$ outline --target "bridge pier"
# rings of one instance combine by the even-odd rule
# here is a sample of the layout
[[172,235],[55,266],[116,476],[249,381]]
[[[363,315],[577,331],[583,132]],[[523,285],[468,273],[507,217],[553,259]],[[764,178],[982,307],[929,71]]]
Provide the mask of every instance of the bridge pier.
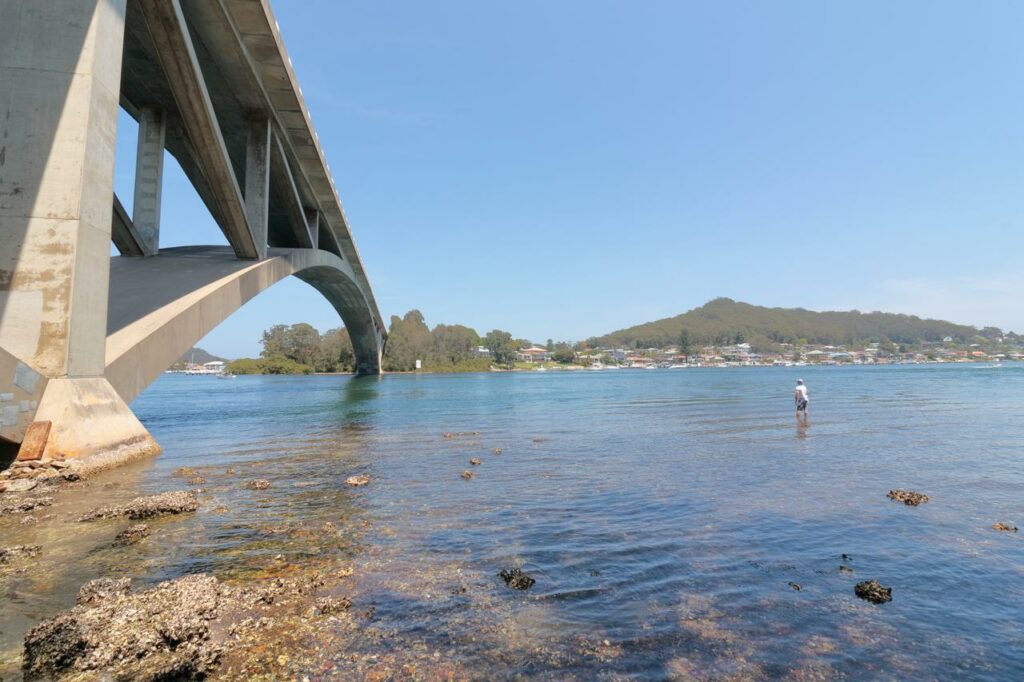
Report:
[[[17,399],[18,371],[46,378],[34,417],[55,422],[45,453],[83,456],[101,452],[147,452],[159,448],[104,377],[106,341],[114,161],[126,0],[7,0],[0,9],[0,108],[7,113],[0,122],[0,348],[18,360],[14,374],[0,377],[0,396]],[[18,427],[23,413],[31,411],[33,401],[18,401],[18,420],[5,416],[5,427]]]
[[[166,368],[238,307],[281,278],[294,275],[315,286],[337,310],[352,338],[358,373],[379,373],[386,332],[322,151],[267,1],[207,2],[176,0],[0,0],[0,441],[20,444],[33,420],[51,422],[43,455],[89,458],[88,466],[113,464],[160,449],[127,405]],[[163,154],[172,153],[232,246],[159,249]],[[140,122],[132,217],[112,191],[119,104]],[[110,259],[111,241],[124,256]]]

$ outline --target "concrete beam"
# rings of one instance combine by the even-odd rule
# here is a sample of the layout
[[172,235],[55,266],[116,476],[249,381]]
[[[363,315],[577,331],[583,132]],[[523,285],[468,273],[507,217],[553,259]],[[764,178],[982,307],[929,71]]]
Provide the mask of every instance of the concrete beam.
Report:
[[159,58],[202,171],[212,188],[221,228],[238,257],[253,259],[260,258],[260,251],[247,221],[246,208],[203,77],[181,7],[178,0],[138,0]]
[[310,241],[310,248],[319,249],[320,212],[315,209],[305,209],[305,222]]
[[250,121],[246,151],[246,168],[245,191],[246,214],[260,260],[266,257],[268,239],[269,189],[271,158],[271,126],[267,119]]
[[283,189],[283,195],[295,239],[301,248],[316,248],[316,242],[314,234],[310,229],[308,212],[311,211],[316,216],[319,212],[315,209],[305,209],[282,143],[280,135],[274,132],[272,136],[270,166],[275,185]]
[[141,257],[145,255],[145,250],[142,238],[115,192],[113,199],[112,230],[112,240],[121,255],[133,257]]
[[159,250],[159,237],[163,165],[166,134],[166,119],[163,112],[150,108],[142,108],[139,113],[139,122],[132,222],[142,241],[143,256],[154,256]]

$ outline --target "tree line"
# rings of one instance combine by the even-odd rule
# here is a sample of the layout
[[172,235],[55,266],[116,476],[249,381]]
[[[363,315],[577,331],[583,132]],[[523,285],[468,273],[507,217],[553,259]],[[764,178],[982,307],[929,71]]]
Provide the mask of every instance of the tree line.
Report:
[[[420,311],[414,309],[401,316],[392,316],[383,361],[384,371],[414,371],[418,359],[423,370],[442,372],[487,371],[491,366],[512,367],[519,350],[532,345],[527,339],[515,339],[510,332],[495,329],[481,337],[473,328],[457,324],[439,324],[430,329]],[[353,371],[354,355],[350,337],[346,329],[340,328],[321,333],[309,323],[291,325],[276,324],[262,333],[260,358],[241,358],[229,364],[226,370],[236,374],[303,374]],[[549,340],[548,349],[554,351],[556,361],[572,362],[576,354],[570,345]],[[481,347],[487,349],[487,354],[478,352]]]

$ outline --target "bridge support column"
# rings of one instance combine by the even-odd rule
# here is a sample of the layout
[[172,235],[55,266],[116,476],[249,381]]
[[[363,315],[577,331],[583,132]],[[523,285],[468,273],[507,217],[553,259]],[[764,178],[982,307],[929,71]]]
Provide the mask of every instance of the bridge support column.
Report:
[[148,257],[158,254],[164,152],[166,132],[166,120],[163,112],[153,109],[147,108],[140,111],[132,220],[142,242],[143,255]]
[[[55,422],[45,452],[84,456],[113,450],[137,452],[159,450],[157,445],[104,378],[114,165],[125,9],[125,0],[6,0],[0,8],[0,108],[7,113],[0,121],[0,347],[47,380],[35,416]],[[0,393],[7,393],[16,377],[0,376]]]
[[246,215],[259,260],[267,257],[268,239],[269,187],[270,174],[271,129],[269,120],[264,119],[250,122],[247,141],[245,192],[244,196]]

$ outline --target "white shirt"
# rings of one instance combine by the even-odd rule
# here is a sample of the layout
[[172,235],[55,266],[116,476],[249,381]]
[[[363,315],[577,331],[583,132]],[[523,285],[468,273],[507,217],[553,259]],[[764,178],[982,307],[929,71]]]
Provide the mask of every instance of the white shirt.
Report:
[[807,389],[805,385],[798,385],[796,388],[796,396],[798,400],[809,401]]

